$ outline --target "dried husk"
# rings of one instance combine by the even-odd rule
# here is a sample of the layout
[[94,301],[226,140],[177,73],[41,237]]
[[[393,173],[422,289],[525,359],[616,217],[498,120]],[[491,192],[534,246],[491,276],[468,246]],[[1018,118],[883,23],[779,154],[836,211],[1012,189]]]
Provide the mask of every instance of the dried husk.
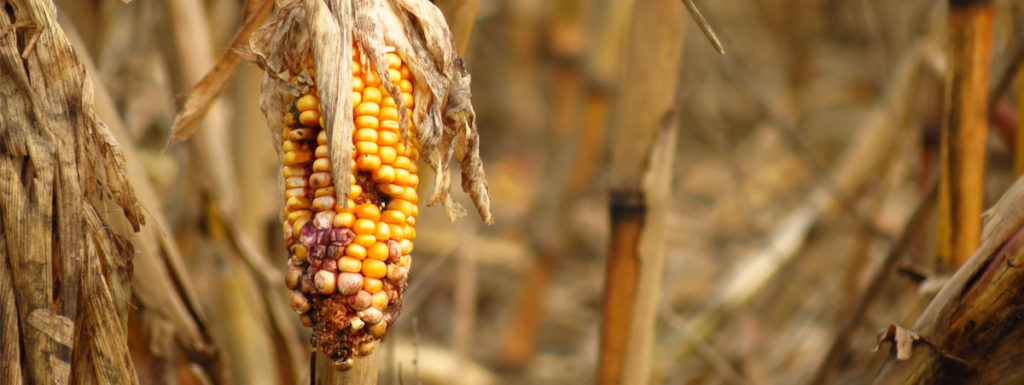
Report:
[[[353,41],[363,54],[361,60],[372,65],[383,79],[387,78],[385,53],[392,49],[400,55],[408,66],[417,86],[414,92],[415,106],[411,117],[406,115],[401,98],[394,98],[399,105],[401,138],[408,143],[409,123],[415,121],[421,156],[435,172],[434,188],[427,205],[440,203],[452,221],[466,212],[450,195],[450,165],[453,155],[462,167],[462,187],[470,196],[484,222],[493,224],[485,175],[479,153],[479,140],[474,111],[471,104],[470,77],[456,51],[452,36],[441,12],[427,0],[278,0],[266,24],[252,35],[251,48],[254,60],[266,73],[260,105],[269,122],[283,122],[286,95],[298,95],[298,88],[288,81],[291,74],[299,73],[303,61],[311,50],[316,74],[317,92],[328,137],[334,180],[345,180],[351,167],[353,122],[351,91]],[[338,200],[343,203],[350,187],[342,183],[337,188]],[[272,124],[271,132],[280,153],[280,134]],[[400,94],[395,86],[384,82],[389,95]]]

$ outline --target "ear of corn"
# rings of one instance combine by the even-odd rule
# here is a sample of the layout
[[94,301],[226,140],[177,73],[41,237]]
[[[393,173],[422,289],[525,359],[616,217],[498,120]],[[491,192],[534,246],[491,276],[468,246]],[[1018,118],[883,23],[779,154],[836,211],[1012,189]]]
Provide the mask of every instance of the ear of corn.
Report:
[[[418,147],[415,124],[410,124],[408,142],[403,142],[399,129],[399,112],[395,97],[400,98],[408,116],[412,116],[413,88],[408,68],[395,53],[387,53],[388,78],[400,91],[400,95],[389,95],[376,72],[361,59],[357,48],[353,58],[353,165],[347,181],[333,181],[327,142],[311,68],[291,79],[305,91],[289,103],[282,132],[283,165],[282,174],[285,183],[284,236],[289,252],[289,262],[284,283],[292,290],[291,304],[305,326],[313,327],[312,346],[330,356],[341,369],[351,366],[351,357],[369,354],[398,314],[410,267],[418,208],[417,173]],[[336,201],[337,183],[349,183],[350,191],[345,202]]]

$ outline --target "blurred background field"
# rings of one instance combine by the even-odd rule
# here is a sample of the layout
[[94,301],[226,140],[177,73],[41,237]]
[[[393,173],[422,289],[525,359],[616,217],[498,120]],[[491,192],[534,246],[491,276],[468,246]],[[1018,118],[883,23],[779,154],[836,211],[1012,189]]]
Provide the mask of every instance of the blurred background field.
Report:
[[[887,347],[872,353],[878,331],[892,324],[911,325],[947,274],[934,260],[934,219],[927,215],[921,227],[905,226],[917,205],[927,197],[936,168],[943,99],[945,1],[903,1],[759,0],[698,2],[728,52],[719,56],[688,18],[678,84],[663,84],[675,90],[678,132],[669,206],[649,209],[667,212],[667,251],[656,325],[654,384],[806,384],[813,377],[874,276],[881,274],[883,283],[829,368],[830,384],[868,384],[887,356]],[[450,224],[439,208],[423,208],[404,311],[384,344],[382,383],[471,384],[583,384],[595,382],[608,232],[608,143],[611,107],[621,89],[631,86],[629,73],[621,74],[623,22],[617,10],[630,0],[481,0],[465,60],[473,79],[473,93],[496,225],[484,226],[474,214]],[[68,30],[75,29],[95,66],[98,94],[106,94],[156,195],[146,214],[162,215],[166,222],[164,263],[136,265],[136,281],[162,282],[133,301],[130,338],[140,376],[180,383],[204,383],[210,371],[228,369],[235,384],[299,384],[307,374],[308,332],[288,308],[282,272],[286,256],[280,233],[279,162],[258,102],[262,72],[244,62],[191,141],[167,145],[172,122],[187,91],[227,47],[240,23],[242,1],[57,1]],[[1016,84],[997,100],[987,148],[986,208],[1013,182]],[[1024,11],[1017,2],[995,1],[992,84],[997,85],[1016,56]],[[891,271],[878,272],[886,252],[905,231],[911,240]]]

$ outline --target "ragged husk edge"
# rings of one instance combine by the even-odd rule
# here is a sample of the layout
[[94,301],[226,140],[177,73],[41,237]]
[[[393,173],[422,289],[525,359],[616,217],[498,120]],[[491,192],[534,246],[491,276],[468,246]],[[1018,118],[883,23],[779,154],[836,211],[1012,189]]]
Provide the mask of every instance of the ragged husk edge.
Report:
[[[451,221],[465,214],[465,210],[450,194],[450,163],[453,155],[462,167],[462,189],[468,193],[483,221],[492,224],[487,183],[479,153],[479,137],[471,102],[470,77],[455,49],[454,40],[441,12],[427,0],[278,0],[266,24],[253,34],[250,46],[257,65],[266,70],[260,106],[268,120],[280,157],[281,133],[276,131],[284,116],[286,94],[298,95],[299,90],[288,82],[288,69],[299,69],[306,54],[312,47],[318,94],[329,143],[334,180],[345,180],[351,167],[353,119],[351,92],[337,92],[351,89],[352,69],[351,60],[353,39],[363,53],[360,60],[372,65],[382,79],[387,79],[386,53],[390,45],[403,58],[415,80],[413,117],[407,116],[401,98],[394,98],[399,105],[401,138],[408,145],[409,121],[416,122],[421,156],[435,172],[434,188],[427,205],[431,206],[439,202]],[[336,186],[338,200],[343,203],[349,188],[346,183]],[[399,95],[397,86],[384,81],[386,90],[392,95]]]

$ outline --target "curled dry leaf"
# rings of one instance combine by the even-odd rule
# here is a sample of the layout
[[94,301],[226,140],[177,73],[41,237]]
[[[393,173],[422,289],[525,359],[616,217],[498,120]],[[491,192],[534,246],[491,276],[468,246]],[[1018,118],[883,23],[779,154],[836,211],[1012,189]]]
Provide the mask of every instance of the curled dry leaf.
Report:
[[[311,51],[316,75],[317,96],[323,108],[323,118],[330,148],[331,169],[335,180],[340,180],[352,166],[353,99],[350,92],[340,92],[352,88],[352,55],[355,48],[362,52],[361,61],[375,68],[383,80],[387,78],[386,53],[392,50],[404,59],[417,85],[411,117],[407,115],[398,97],[402,140],[408,144],[410,122],[416,124],[422,157],[435,172],[434,189],[427,205],[440,203],[451,220],[465,214],[465,210],[451,197],[449,169],[453,155],[462,167],[462,189],[467,192],[484,222],[493,224],[485,175],[479,153],[479,140],[474,111],[471,104],[470,77],[456,51],[452,36],[441,12],[427,0],[278,0],[266,24],[253,34],[250,48],[255,61],[266,73],[260,106],[270,122],[282,122],[288,95],[297,96],[300,90],[288,80]],[[342,203],[350,187],[342,185],[337,189],[336,196]],[[398,94],[395,86],[384,82],[389,94]],[[272,132],[280,152],[280,132]]]
[[875,345],[871,351],[877,351],[882,342],[890,341],[894,344],[897,360],[906,360],[910,358],[914,342],[920,339],[920,336],[915,332],[896,325],[891,325],[887,328],[882,330]]

